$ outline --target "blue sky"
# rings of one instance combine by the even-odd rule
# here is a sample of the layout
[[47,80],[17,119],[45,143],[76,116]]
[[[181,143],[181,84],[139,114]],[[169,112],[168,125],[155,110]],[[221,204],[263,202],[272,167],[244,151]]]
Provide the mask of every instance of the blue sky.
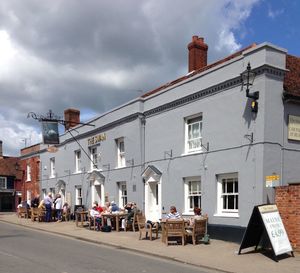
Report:
[[289,54],[293,55],[300,56],[300,0],[265,0],[257,3],[253,8],[250,16],[246,21],[242,32],[239,30],[235,31],[237,39],[244,45],[250,44],[253,42],[260,43],[267,41],[287,49]]
[[3,142],[4,155],[19,156],[21,148],[38,143],[42,141],[40,124],[35,120],[27,118],[29,112],[45,115],[50,108],[56,115],[63,117],[64,109],[75,108],[81,111],[81,120],[85,121],[95,116],[108,111],[168,82],[187,74],[187,45],[195,34],[204,38],[209,47],[208,58],[209,63],[219,60],[255,42],[259,44],[266,41],[287,49],[289,54],[300,56],[300,38],[299,28],[300,0],[160,0],[57,0],[53,1],[27,0],[0,0],[0,138]]

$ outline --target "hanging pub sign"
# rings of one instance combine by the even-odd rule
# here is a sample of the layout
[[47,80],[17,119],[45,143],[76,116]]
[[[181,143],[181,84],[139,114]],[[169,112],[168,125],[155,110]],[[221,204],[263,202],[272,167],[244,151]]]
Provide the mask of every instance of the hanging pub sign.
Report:
[[278,256],[285,253],[291,252],[292,257],[293,255],[293,251],[284,226],[276,205],[272,204],[273,205],[265,205],[255,206],[253,210],[252,214],[242,240],[239,251],[239,254],[241,254],[241,250],[246,248],[253,247],[258,248],[259,244],[264,244],[260,247],[268,246],[271,247],[276,261]]
[[46,144],[59,144],[59,139],[58,122],[56,121],[42,121],[42,125],[43,143]]

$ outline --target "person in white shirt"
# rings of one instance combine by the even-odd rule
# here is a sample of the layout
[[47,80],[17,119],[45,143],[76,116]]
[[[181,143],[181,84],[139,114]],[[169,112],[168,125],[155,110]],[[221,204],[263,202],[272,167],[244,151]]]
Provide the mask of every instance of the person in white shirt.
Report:
[[56,208],[57,222],[61,222],[62,220],[62,199],[60,194],[57,194],[56,197],[54,204],[55,210]]

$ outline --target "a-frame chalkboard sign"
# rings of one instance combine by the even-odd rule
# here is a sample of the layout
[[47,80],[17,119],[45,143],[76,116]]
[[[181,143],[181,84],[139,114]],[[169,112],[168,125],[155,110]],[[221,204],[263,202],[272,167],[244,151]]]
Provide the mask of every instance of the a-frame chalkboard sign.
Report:
[[238,254],[241,254],[242,249],[253,247],[257,248],[260,243],[264,240],[270,245],[273,252],[275,261],[278,261],[276,256],[286,253],[291,252],[291,255],[294,257],[292,248],[285,229],[282,220],[280,216],[276,205],[260,205],[254,207],[252,214],[242,240]]

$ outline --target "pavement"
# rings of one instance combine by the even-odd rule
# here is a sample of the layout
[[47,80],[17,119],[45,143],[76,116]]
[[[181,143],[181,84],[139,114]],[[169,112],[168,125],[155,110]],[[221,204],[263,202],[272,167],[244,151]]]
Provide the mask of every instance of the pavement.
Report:
[[271,258],[268,253],[264,253],[260,251],[256,252],[253,248],[243,250],[241,255],[238,256],[239,244],[220,240],[211,239],[208,245],[201,243],[194,246],[190,243],[184,246],[178,245],[167,245],[161,241],[159,233],[159,238],[152,241],[145,239],[139,240],[139,232],[125,231],[118,232],[114,231],[107,233],[91,230],[86,226],[76,226],[75,221],[43,223],[45,222],[32,222],[30,219],[18,218],[15,213],[0,213],[0,221],[21,226],[23,227],[65,236],[80,240],[127,250],[135,252],[154,256],[193,265],[212,270],[236,273],[264,273],[268,272],[277,273],[292,273],[299,272],[300,266],[300,252],[294,252],[294,257],[287,255],[278,256],[279,260],[278,263]]

